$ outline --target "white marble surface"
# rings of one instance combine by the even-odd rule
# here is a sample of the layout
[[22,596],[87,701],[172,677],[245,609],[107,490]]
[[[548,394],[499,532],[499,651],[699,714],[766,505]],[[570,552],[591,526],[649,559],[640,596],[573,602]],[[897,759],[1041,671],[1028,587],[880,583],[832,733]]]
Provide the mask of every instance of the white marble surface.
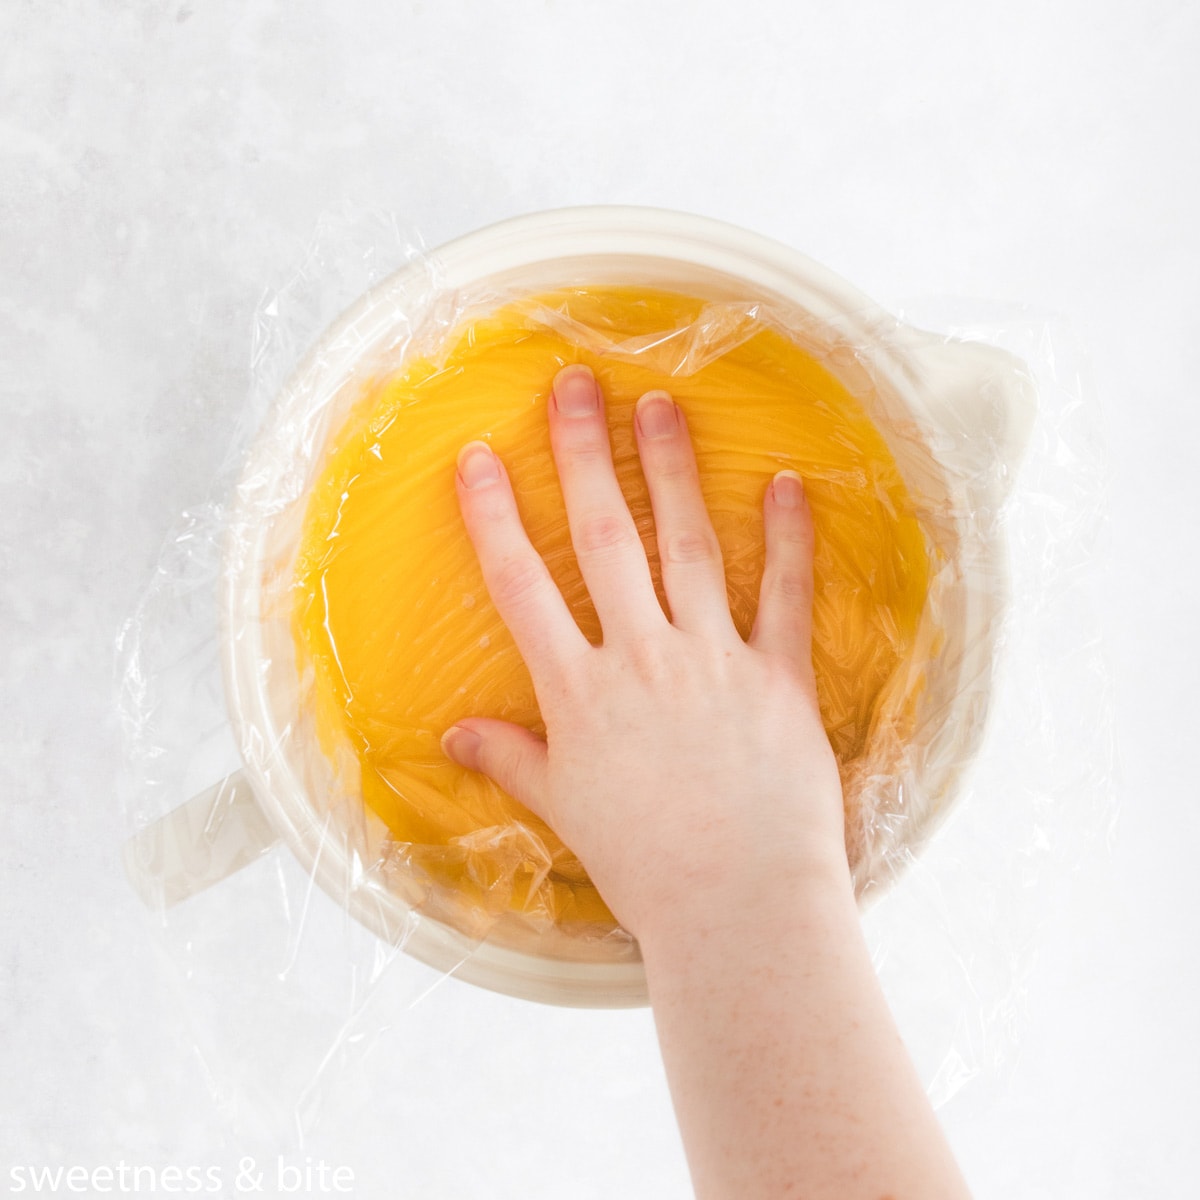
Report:
[[976,296],[1066,315],[1086,351],[1111,450],[1111,570],[1100,602],[1117,691],[1122,813],[1111,855],[1093,854],[1042,924],[1021,1056],[999,1096],[973,1100],[969,1085],[942,1112],[978,1197],[1191,1198],[1200,1176],[1195,849],[1200,829],[1190,742],[1199,723],[1195,474],[1199,161],[1194,149],[1200,9],[1179,3],[850,4],[443,3],[6,3],[0,12],[0,631],[4,654],[1,735],[0,1190],[14,1165],[217,1165],[231,1185],[239,1155],[307,1154],[354,1170],[359,1196],[686,1196],[686,1176],[648,1013],[577,1013],[524,1005],[450,983],[408,1011],[415,974],[398,986],[393,1030],[332,1095],[331,1112],[303,1150],[222,1118],[195,1052],[196,1028],[175,963],[159,954],[119,869],[120,740],[113,705],[113,644],[179,511],[205,498],[247,394],[253,315],[262,293],[294,270],[321,214],[358,205],[388,209],[434,244],[499,217],[562,204],[629,201],[699,211],[754,228],[807,251],[887,304],[925,295]]

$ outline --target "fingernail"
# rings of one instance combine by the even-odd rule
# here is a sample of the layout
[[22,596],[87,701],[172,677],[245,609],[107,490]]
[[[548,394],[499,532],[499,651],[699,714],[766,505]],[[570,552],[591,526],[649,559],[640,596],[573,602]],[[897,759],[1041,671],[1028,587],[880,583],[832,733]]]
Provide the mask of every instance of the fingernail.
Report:
[[791,509],[798,508],[803,500],[804,492],[803,483],[799,474],[792,470],[782,470],[775,475],[772,483],[774,497],[776,504],[783,508]]
[[675,403],[667,392],[658,390],[645,393],[638,401],[635,412],[638,427],[643,437],[649,440],[672,436],[679,429]]
[[469,769],[475,769],[481,739],[479,735],[470,729],[455,724],[444,733],[441,740],[442,749],[448,758],[460,765]]
[[488,445],[480,441],[474,441],[463,447],[459,454],[457,462],[458,472],[465,487],[472,490],[490,486],[500,480],[500,469],[498,460]]
[[573,417],[593,416],[599,409],[599,391],[592,370],[584,364],[575,364],[561,370],[554,380],[553,391],[556,408],[560,414]]

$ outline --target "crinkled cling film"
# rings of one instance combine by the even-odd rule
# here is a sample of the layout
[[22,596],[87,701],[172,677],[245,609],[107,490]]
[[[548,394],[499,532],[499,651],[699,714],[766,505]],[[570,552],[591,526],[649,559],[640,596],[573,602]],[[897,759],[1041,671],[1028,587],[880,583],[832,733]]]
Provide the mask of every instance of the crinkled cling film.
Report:
[[763,322],[753,310],[655,290],[581,287],[517,302],[455,329],[447,352],[366,382],[363,396],[334,438],[309,500],[295,571],[295,629],[319,742],[330,758],[349,745],[357,790],[390,830],[389,854],[451,893],[465,914],[519,913],[529,925],[585,937],[611,934],[615,923],[578,860],[550,829],[485,778],[448,763],[438,748],[441,733],[462,716],[485,713],[544,731],[529,675],[488,596],[460,519],[452,484],[456,452],[468,438],[486,437],[508,463],[526,527],[583,630],[596,643],[602,633],[573,556],[550,450],[545,411],[550,380],[561,365],[582,360],[594,368],[607,398],[615,465],[661,591],[650,504],[634,447],[632,409],[638,395],[668,385],[687,414],[709,507],[723,548],[731,608],[742,636],[751,632],[762,568],[761,506],[766,486],[778,468],[798,469],[807,481],[817,532],[814,658],[826,726],[847,780],[850,826],[862,825],[860,776],[894,770],[913,736],[921,679],[940,636],[932,620],[917,634],[928,591],[929,557],[919,521],[888,447],[860,405],[817,360]]
[[[447,761],[439,737],[461,716],[492,715],[544,732],[527,670],[489,598],[457,508],[453,475],[460,446],[486,439],[506,463],[525,525],[587,637],[602,636],[572,553],[544,415],[552,377],[565,363],[587,362],[605,393],[614,461],[662,597],[650,507],[633,440],[632,405],[646,389],[665,387],[685,411],[725,565],[731,611],[743,636],[750,632],[762,572],[762,496],[774,473],[787,466],[803,476],[816,524],[814,659],[823,718],[842,771],[849,859],[864,904],[902,877],[941,914],[954,871],[918,871],[944,844],[966,880],[990,854],[1009,874],[1056,825],[1046,793],[1017,766],[984,753],[988,727],[1007,711],[1032,769],[1046,763],[1021,716],[1051,702],[1044,658],[1013,614],[1049,610],[1036,589],[1088,562],[1097,506],[1095,448],[1046,345],[1047,327],[1021,314],[990,323],[988,345],[969,322],[958,337],[925,333],[892,317],[803,256],[739,230],[682,214],[632,209],[582,209],[526,217],[474,234],[387,275],[372,268],[369,289],[322,334],[309,313],[291,335],[321,336],[274,397],[228,499],[191,518],[122,639],[123,705],[135,764],[156,763],[135,778],[126,868],[168,929],[199,893],[284,844],[304,874],[385,947],[399,947],[434,968],[509,994],[570,1005],[644,1004],[645,984],[635,940],[619,927],[569,846],[492,782]],[[161,663],[166,627],[210,601],[217,583],[222,619],[207,641],[219,651],[231,729],[242,766],[200,791],[235,764],[196,756],[173,778],[162,739],[167,674],[196,669]],[[1081,650],[1053,703],[1091,712],[1092,788],[1107,781],[1103,675]],[[930,838],[963,803],[982,756],[1010,800],[967,854],[950,830]],[[946,1096],[975,1072],[986,1035],[965,1035],[935,1035],[929,1066]],[[1037,691],[1006,699],[1005,649],[1020,671],[1040,658]],[[942,961],[962,962],[952,918],[937,917],[955,947]],[[1058,779],[1057,801],[1085,785]],[[305,287],[322,280],[321,263],[306,267]],[[889,904],[867,914],[882,929]]]

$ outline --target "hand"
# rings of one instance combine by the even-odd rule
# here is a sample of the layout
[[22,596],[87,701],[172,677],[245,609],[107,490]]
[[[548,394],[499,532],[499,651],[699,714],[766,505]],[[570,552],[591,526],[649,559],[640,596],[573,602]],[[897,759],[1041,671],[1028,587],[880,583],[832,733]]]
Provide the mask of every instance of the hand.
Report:
[[730,616],[721,553],[701,492],[696,463],[683,412],[664,391],[648,392],[636,405],[637,444],[652,504],[669,619],[659,604],[641,541],[614,474],[601,391],[587,366],[573,365],[558,373],[549,405],[550,433],[575,551],[604,633],[599,647],[587,642],[523,529],[504,466],[484,443],[472,442],[459,455],[457,485],[461,510],[493,601],[528,665],[547,732],[545,742],[521,726],[485,718],[464,719],[446,732],[442,746],[455,762],[486,774],[545,821],[575,851],[620,923],[640,939],[695,920],[699,910],[716,922],[749,904],[761,912],[774,896],[815,873],[849,886],[839,774],[820,716],[811,658],[813,524],[799,476],[781,471],[766,489],[764,516],[766,558],[756,623],[748,642],[741,639]]
[[665,392],[648,392],[636,406],[637,441],[653,509],[669,621],[658,602],[639,536],[615,478],[600,392],[589,369],[573,365],[557,375],[550,403],[550,430],[576,556],[602,625],[603,645],[593,647],[583,636],[522,528],[504,467],[482,442],[465,446],[459,458],[457,494],[490,594],[531,670],[547,740],[511,723],[470,717],[448,730],[443,745],[457,763],[485,772],[548,823],[579,856],[614,914],[639,939],[664,1060],[697,1196],[783,1195],[799,1188],[812,1197],[903,1195],[965,1198],[964,1184],[888,1010],[860,929],[847,863],[838,769],[820,719],[811,659],[812,523],[798,476],[781,472],[766,489],[764,518],[766,558],[756,623],[745,643],[730,618],[721,555],[703,500],[684,415]]

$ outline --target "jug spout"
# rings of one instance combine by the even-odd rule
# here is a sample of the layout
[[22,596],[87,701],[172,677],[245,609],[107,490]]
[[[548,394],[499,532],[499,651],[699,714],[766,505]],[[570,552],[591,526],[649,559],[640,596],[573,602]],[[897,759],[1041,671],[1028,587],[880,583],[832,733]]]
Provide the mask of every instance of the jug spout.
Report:
[[1006,351],[992,345],[960,341],[912,328],[902,332],[903,349],[911,386],[925,412],[935,454],[943,467],[955,473],[972,494],[972,507],[998,508],[1008,494],[1032,433],[1037,406],[1035,381],[1024,363]]

